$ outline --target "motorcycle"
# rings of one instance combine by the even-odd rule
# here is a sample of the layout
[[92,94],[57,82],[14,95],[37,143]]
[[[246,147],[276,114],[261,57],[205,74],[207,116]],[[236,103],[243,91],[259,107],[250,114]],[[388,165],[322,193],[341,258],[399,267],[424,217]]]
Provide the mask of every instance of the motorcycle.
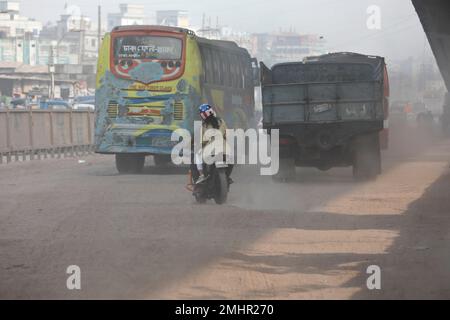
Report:
[[227,173],[229,169],[229,165],[225,163],[217,163],[217,162],[211,165],[204,165],[205,169],[204,172],[207,177],[205,181],[199,184],[191,184],[193,187],[193,195],[198,203],[205,204],[207,200],[213,199],[219,205],[225,204],[227,200],[230,187],[230,180]]

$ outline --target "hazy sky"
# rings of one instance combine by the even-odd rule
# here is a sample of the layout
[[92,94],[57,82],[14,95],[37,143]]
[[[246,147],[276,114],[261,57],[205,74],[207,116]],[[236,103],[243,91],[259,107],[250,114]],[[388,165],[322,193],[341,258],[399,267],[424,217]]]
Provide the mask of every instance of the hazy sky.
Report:
[[[331,51],[355,51],[370,54],[384,55],[390,59],[405,58],[411,56],[421,58],[430,55],[430,48],[426,43],[423,30],[410,0],[276,0],[272,1],[244,0],[157,0],[153,1],[131,0],[72,0],[66,2],[70,5],[77,5],[81,8],[82,12],[96,20],[97,6],[102,4],[105,19],[107,12],[117,12],[119,3],[129,3],[144,4],[149,15],[152,11],[164,9],[180,9],[189,11],[192,24],[200,25],[203,12],[215,22],[218,15],[222,25],[226,25],[234,29],[249,32],[267,32],[276,31],[281,28],[287,30],[292,27],[298,32],[319,34],[325,37]],[[22,14],[44,21],[56,21],[60,14],[64,12],[65,1],[57,0],[22,0]],[[366,25],[368,17],[366,10],[371,5],[378,5],[381,9],[381,30],[369,30]]]

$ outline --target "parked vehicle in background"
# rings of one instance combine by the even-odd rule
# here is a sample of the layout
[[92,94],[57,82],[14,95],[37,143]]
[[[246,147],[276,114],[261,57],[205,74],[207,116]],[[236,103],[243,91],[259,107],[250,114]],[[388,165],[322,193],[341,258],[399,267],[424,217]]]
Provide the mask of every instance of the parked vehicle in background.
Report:
[[11,101],[11,109],[17,109],[52,110],[69,110],[72,108],[70,103],[66,101],[62,100],[53,100],[45,99],[32,100],[25,98],[19,98]]
[[39,103],[39,108],[43,110],[69,110],[72,108],[70,104],[66,101],[62,100],[41,100]]
[[295,176],[295,166],[315,167],[321,170],[327,170],[333,167],[353,166],[353,173],[356,180],[372,178],[381,173],[381,144],[387,145],[387,132],[384,127],[388,117],[388,106],[389,86],[386,66],[384,58],[353,53],[335,53],[309,58],[302,62],[286,63],[278,64],[269,69],[262,63],[261,68],[263,103],[263,125],[267,130],[280,129],[280,173],[275,178],[284,180]]
[[73,101],[73,107],[72,105],[73,110],[95,110],[95,96],[79,96],[81,97],[76,97]]
[[12,109],[27,109],[29,106],[29,101],[25,98],[15,98],[17,99],[12,99],[10,104]]

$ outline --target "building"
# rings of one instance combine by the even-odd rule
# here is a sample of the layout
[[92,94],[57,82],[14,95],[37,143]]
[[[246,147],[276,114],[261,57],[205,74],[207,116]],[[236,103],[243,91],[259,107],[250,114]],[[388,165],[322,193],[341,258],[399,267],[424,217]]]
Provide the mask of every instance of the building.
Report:
[[[4,61],[17,62],[29,65],[48,65],[49,63],[62,64],[96,64],[99,46],[98,41],[99,37],[97,28],[88,17],[83,16],[80,9],[75,6],[66,6],[65,11],[60,18],[55,24],[48,24],[44,26],[39,22],[22,17],[17,13],[20,8],[18,1],[0,1],[0,7],[3,11],[0,14],[0,61]],[[50,62],[50,58],[53,53],[54,60]],[[10,17],[8,21],[5,16]]]
[[22,37],[26,34],[31,34],[34,36],[38,36],[40,31],[42,30],[42,23],[26,17],[20,16],[20,3],[17,1],[0,1],[0,35],[3,37]]
[[156,24],[161,25],[175,27],[189,28],[190,26],[189,19],[189,15],[187,11],[177,10],[162,10],[160,11],[156,11]]
[[[99,42],[98,26],[92,23],[91,19],[82,15],[80,9],[75,6],[70,6],[65,8],[65,13],[61,15],[59,20],[53,25],[48,25],[44,27],[40,35],[39,40],[38,54],[39,58],[39,64],[48,64],[52,62],[56,64],[96,64],[96,60],[98,56]],[[50,61],[52,54],[54,60]]]
[[234,30],[232,28],[220,25],[217,17],[215,25],[211,25],[211,19],[204,16],[201,28],[195,30],[198,35],[210,39],[232,41],[249,51],[250,55],[256,58],[260,61],[264,61],[266,65],[271,66],[277,63],[301,61],[307,57],[321,55],[327,53],[325,40],[321,36],[312,34],[300,34],[293,31],[285,32],[252,34],[245,32]]
[[0,1],[0,11],[3,12],[12,12],[19,13],[20,11],[20,5],[19,1],[2,1],[4,0]]
[[[97,24],[93,24],[89,18],[82,15],[79,7],[66,5],[64,12],[56,23],[47,25],[38,29],[39,32],[27,32],[19,37],[16,30],[14,37],[11,32],[16,24],[11,23],[8,35],[5,29],[0,38],[0,91],[3,96],[25,96],[33,92],[40,92],[44,95],[48,95],[52,91],[52,96],[65,98],[76,95],[85,95],[91,92],[95,85],[95,70],[98,53],[100,35]],[[5,9],[10,10],[9,15],[18,15],[19,8],[17,1],[0,1],[0,7],[5,15]],[[54,65],[55,90],[50,90],[51,80],[50,65]]]
[[406,101],[425,103],[428,109],[437,114],[441,112],[442,102],[446,91],[445,84],[435,60],[432,56],[426,55],[420,58],[415,58],[411,57],[401,60],[388,60],[391,94],[390,99],[393,104]]
[[16,62],[23,63],[31,65],[37,65],[37,46],[38,40],[34,37],[29,34],[27,34],[22,37],[0,37],[0,61]]
[[15,62],[33,65],[38,64],[37,49],[37,39],[42,29],[42,23],[20,15],[20,3],[17,1],[0,1],[0,61]]
[[120,4],[119,8],[121,12],[117,13],[108,14],[108,30],[112,30],[115,26],[138,25],[143,25],[147,23],[145,12],[145,8],[143,5],[131,4]]
[[[51,81],[48,66],[32,66],[23,64],[16,62],[0,62],[0,96],[13,97],[24,97],[32,95],[41,96],[48,96],[50,91]],[[66,98],[77,94],[76,90],[80,86],[76,80],[67,79],[67,75],[56,72],[55,77],[55,97],[58,98],[62,97]]]
[[256,34],[252,35],[252,47],[251,51],[252,55],[263,61],[268,65],[272,65],[277,63],[295,61],[302,61],[305,57],[326,54],[325,42],[323,38],[317,35],[303,34],[299,34],[295,32],[280,32],[278,33],[274,33]]

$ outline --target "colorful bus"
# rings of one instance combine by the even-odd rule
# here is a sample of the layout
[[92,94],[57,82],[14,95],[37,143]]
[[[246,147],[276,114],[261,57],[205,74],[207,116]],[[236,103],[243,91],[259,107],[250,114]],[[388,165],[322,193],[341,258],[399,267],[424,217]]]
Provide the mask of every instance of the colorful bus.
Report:
[[114,28],[112,32],[105,35],[100,51],[97,72],[95,141],[97,154],[115,154],[117,170],[121,173],[136,173],[142,171],[146,155],[154,155],[155,165],[163,165],[171,160],[170,154],[175,143],[170,140],[174,130],[181,128],[193,131],[194,121],[199,120],[197,108],[201,103],[208,103],[215,106],[220,117],[224,119],[229,127],[246,129],[250,124],[254,115],[254,71],[255,61],[246,50],[240,47],[234,42],[204,39],[196,36],[194,32],[181,28],[157,26],[124,26]]

